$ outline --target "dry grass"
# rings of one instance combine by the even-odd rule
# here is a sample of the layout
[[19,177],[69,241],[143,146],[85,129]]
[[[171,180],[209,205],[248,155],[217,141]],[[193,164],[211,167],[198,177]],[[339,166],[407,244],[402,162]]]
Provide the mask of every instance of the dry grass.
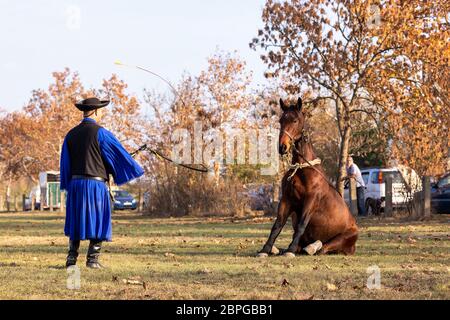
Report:
[[[271,226],[270,219],[237,220],[213,218],[152,219],[141,217],[133,213],[116,213],[114,217],[114,242],[105,244],[101,261],[110,268],[102,271],[94,271],[84,268],[84,255],[87,243],[82,243],[82,252],[80,256],[81,290],[66,290],[67,273],[63,266],[65,261],[67,240],[62,234],[64,215],[54,213],[0,214],[0,299],[310,299],[449,299],[450,225],[448,216],[439,216],[428,222],[403,223],[399,222],[365,220],[360,222],[361,232],[356,255],[351,257],[339,256],[300,256],[293,259],[274,257],[262,260],[253,257],[263,244]],[[381,270],[381,290],[366,289],[367,266],[378,265]],[[278,246],[284,247],[288,244],[292,233],[291,228],[287,227],[278,241]]]

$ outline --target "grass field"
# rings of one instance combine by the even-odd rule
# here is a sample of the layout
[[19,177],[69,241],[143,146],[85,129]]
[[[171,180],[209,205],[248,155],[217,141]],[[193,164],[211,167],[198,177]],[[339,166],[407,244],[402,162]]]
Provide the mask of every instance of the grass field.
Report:
[[[79,264],[81,271],[81,290],[70,290],[66,288],[67,273],[64,266],[68,241],[63,235],[64,216],[59,213],[28,213],[0,214],[0,299],[450,299],[450,216],[436,216],[432,221],[404,223],[384,220],[379,221],[366,219],[359,222],[361,231],[355,256],[299,256],[293,259],[278,257],[259,259],[254,257],[265,241],[271,226],[271,219],[265,218],[242,220],[211,218],[156,219],[144,218],[134,213],[114,213],[113,242],[105,244],[101,260],[109,269],[99,271],[89,270],[84,266],[87,243],[82,244]],[[381,270],[381,289],[369,290],[366,286],[368,276],[367,268],[376,264]],[[286,247],[292,235],[291,227],[287,226],[277,243],[278,247]]]

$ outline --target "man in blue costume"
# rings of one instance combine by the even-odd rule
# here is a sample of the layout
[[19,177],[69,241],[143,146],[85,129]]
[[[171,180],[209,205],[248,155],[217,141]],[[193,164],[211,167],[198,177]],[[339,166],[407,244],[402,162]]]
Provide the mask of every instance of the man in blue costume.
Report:
[[90,240],[87,256],[86,266],[90,268],[99,269],[103,267],[99,262],[99,257],[103,241],[111,241],[112,237],[111,208],[112,204],[107,183],[111,174],[116,184],[121,185],[143,175],[144,171],[119,142],[112,133],[97,124],[96,119],[101,119],[101,109],[109,104],[108,100],[100,100],[96,98],[88,98],[74,105],[83,112],[84,118],[80,124],[69,131],[63,143],[60,164],[60,188],[67,191],[66,210],[65,235],[69,237],[69,250],[66,262],[66,267],[75,265],[77,261],[79,245],[81,240]]

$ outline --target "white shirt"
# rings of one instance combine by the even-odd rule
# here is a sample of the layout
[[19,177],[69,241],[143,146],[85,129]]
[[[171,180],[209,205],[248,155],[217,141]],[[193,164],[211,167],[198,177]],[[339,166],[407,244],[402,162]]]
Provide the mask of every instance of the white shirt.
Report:
[[357,183],[357,187],[365,187],[365,185],[361,172],[359,168],[356,164],[353,163],[350,167],[347,167],[347,174],[350,175],[355,175],[355,179]]

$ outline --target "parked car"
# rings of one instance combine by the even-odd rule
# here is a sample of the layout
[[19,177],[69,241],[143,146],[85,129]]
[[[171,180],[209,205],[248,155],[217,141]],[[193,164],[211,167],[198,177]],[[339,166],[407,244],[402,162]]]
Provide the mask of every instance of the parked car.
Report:
[[[366,185],[365,196],[365,204],[369,214],[373,213],[374,208],[378,205],[381,210],[385,207],[385,179],[388,174],[392,176],[392,201],[394,207],[404,207],[411,198],[411,194],[408,190],[405,178],[402,174],[400,168],[368,168],[361,170],[362,177]],[[347,180],[344,191],[344,198],[348,205],[350,203],[349,190],[349,184]]]
[[249,206],[251,210],[259,211],[264,210],[271,205],[272,201],[272,197],[273,189],[272,185],[248,185],[244,188],[247,190],[241,194],[248,200]]
[[436,183],[432,185],[431,194],[431,206],[433,213],[444,214],[450,214],[450,172],[439,179]]
[[113,190],[114,200],[114,210],[124,210],[129,209],[133,210],[137,209],[138,204],[136,200],[129,192],[122,190],[115,190],[114,192]]

